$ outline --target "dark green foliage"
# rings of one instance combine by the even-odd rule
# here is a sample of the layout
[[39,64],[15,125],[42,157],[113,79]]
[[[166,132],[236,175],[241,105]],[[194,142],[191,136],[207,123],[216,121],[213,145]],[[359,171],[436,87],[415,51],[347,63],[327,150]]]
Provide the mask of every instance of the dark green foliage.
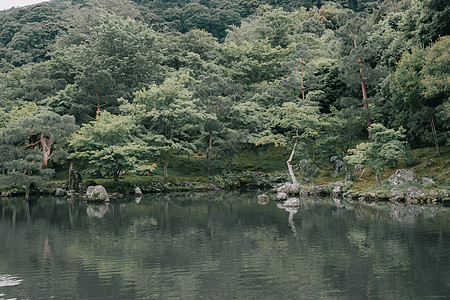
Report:
[[[50,110],[59,115],[72,114],[84,129],[99,126],[89,122],[108,111],[119,127],[127,127],[128,138],[112,139],[92,153],[81,147],[71,155],[79,158],[90,173],[100,176],[112,176],[122,169],[150,170],[153,162],[165,165],[167,177],[168,161],[181,156],[196,157],[196,163],[189,166],[199,175],[206,167],[216,174],[224,170],[265,169],[248,161],[236,161],[236,153],[258,153],[257,149],[270,144],[285,147],[286,154],[290,154],[295,141],[299,144],[293,164],[304,158],[325,167],[333,156],[343,156],[366,138],[370,120],[387,128],[405,127],[408,142],[413,148],[433,144],[439,154],[439,146],[449,141],[449,77],[448,1],[346,0],[330,2],[317,1],[267,0],[170,0],[83,0],[71,1],[59,0],[0,13],[0,131],[2,135],[19,119]],[[392,166],[399,146],[392,154],[375,158],[379,174],[383,165]],[[146,147],[146,160],[143,167],[130,166],[142,157],[135,145]],[[282,169],[287,158],[279,158],[269,169]],[[361,153],[378,145],[376,141],[358,148]],[[403,159],[405,166],[414,163],[406,154]],[[305,176],[311,179],[312,165],[308,165]],[[5,171],[7,160],[4,155],[2,165]],[[97,170],[89,170],[90,160]],[[362,85],[368,96],[363,98]],[[73,137],[73,145],[81,141]]]
[[48,59],[46,55],[50,48],[52,43],[59,34],[67,30],[67,24],[63,18],[60,10],[52,8],[48,3],[43,3],[36,5],[27,7],[16,10],[13,10],[6,14],[0,16],[0,59],[4,58],[16,66],[20,66],[32,62],[39,62]]
[[53,169],[47,167],[47,160],[61,161],[65,161],[65,148],[67,141],[70,136],[77,128],[73,116],[61,116],[51,112],[43,112],[29,116],[25,115],[14,122],[9,122],[5,128],[0,129],[0,142],[1,146],[0,153],[0,181],[10,185],[24,186],[28,195],[31,187],[38,187],[43,185],[50,177],[54,173]]

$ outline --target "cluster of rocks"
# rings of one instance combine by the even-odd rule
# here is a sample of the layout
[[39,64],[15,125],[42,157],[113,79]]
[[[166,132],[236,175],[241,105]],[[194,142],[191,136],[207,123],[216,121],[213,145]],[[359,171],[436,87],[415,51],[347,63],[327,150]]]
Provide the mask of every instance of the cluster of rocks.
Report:
[[[443,191],[433,190],[435,189],[430,190],[428,196],[425,195],[424,191],[421,187],[413,186],[408,187],[405,191],[398,187],[404,186],[414,185],[418,184],[418,180],[417,175],[413,170],[405,169],[398,169],[394,174],[389,177],[388,182],[392,185],[397,187],[393,187],[390,191],[389,196],[389,200],[393,201],[404,200],[408,202],[414,202],[426,200],[429,202],[436,202],[440,198],[448,198],[448,191],[444,190]],[[421,181],[422,184],[428,184],[435,185],[433,178],[423,177]]]
[[[416,173],[412,170],[404,169],[399,169],[388,180],[393,187],[388,194],[379,194],[371,192],[355,193],[349,193],[351,186],[341,180],[334,183],[326,188],[318,186],[309,191],[305,190],[301,190],[298,184],[287,183],[281,186],[277,190],[277,194],[275,199],[282,207],[296,207],[300,206],[300,198],[326,194],[330,194],[335,198],[339,198],[345,196],[349,198],[367,201],[371,201],[384,200],[414,202],[420,201],[435,202],[441,199],[448,199],[450,193],[446,190],[430,190],[426,195],[422,188],[417,186],[419,183]],[[269,198],[265,193],[258,197],[258,203],[264,205],[268,203]],[[423,177],[420,183],[434,185],[435,183],[433,179],[428,177]]]
[[[120,193],[108,193],[105,188],[101,185],[97,185],[93,186],[88,186],[85,194],[76,193],[75,191],[71,190],[65,190],[62,188],[57,188],[55,191],[55,197],[66,197],[70,198],[75,197],[79,197],[87,201],[94,202],[106,202],[104,203],[110,202],[110,198],[122,198],[125,196]],[[143,194],[142,190],[138,187],[135,187],[135,193],[136,197],[140,200],[142,198]]]

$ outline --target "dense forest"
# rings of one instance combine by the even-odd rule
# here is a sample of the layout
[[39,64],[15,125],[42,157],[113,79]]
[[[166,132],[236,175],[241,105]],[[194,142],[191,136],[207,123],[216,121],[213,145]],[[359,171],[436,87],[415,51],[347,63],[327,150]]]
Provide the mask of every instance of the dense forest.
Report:
[[126,171],[146,176],[161,166],[167,178],[170,153],[203,158],[206,175],[226,169],[237,153],[245,149],[257,149],[271,145],[284,147],[289,154],[293,146],[297,148],[292,163],[305,178],[314,177],[319,165],[330,162],[332,156],[342,157],[347,164],[363,164],[381,174],[386,167],[393,167],[402,156],[406,166],[410,148],[433,147],[439,156],[441,146],[450,144],[450,36],[450,3],[446,0],[344,0],[327,2],[318,0],[169,0],[54,0],[44,3],[0,12],[0,185],[22,184],[28,187],[41,184],[51,177],[55,169],[77,169],[89,178],[111,177],[116,180]]

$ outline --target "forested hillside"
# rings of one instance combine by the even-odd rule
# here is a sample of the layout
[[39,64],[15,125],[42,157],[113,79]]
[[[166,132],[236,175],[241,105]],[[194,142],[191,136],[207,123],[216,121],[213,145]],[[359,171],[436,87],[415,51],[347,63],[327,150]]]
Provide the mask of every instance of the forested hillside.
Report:
[[293,162],[301,173],[308,174],[334,156],[345,157],[345,163],[366,165],[382,175],[385,167],[394,167],[401,157],[407,159],[410,148],[433,147],[439,156],[441,146],[450,144],[450,36],[450,3],[446,0],[377,0],[373,1],[347,0],[326,2],[318,0],[285,1],[265,0],[155,0],[54,0],[41,4],[0,12],[0,185],[21,184],[27,186],[38,185],[51,176],[54,168],[74,168],[92,178],[111,177],[116,179],[125,171],[142,175],[151,173],[155,167],[162,167],[167,178],[170,153],[203,157],[206,175],[226,169],[237,153],[245,149],[257,150],[268,145],[283,146],[289,154],[294,144],[298,147]]

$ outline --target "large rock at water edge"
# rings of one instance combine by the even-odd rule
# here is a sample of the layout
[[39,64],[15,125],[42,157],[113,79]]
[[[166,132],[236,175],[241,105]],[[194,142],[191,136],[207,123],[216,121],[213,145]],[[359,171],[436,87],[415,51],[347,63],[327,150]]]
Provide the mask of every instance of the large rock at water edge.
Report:
[[299,191],[299,185],[297,184],[287,183],[277,189],[277,192],[280,193],[285,193],[289,195],[290,194],[297,194]]
[[400,200],[404,198],[404,194],[402,190],[395,188],[394,188],[390,190],[390,196],[389,200],[394,201]]
[[341,181],[339,181],[335,183],[332,191],[332,195],[335,196],[339,196],[343,194],[344,183]]
[[424,197],[425,195],[422,189],[417,187],[411,187],[406,190],[406,195],[407,199],[417,199],[421,197]]
[[417,177],[416,173],[412,170],[408,169],[398,169],[394,174],[390,176],[388,180],[391,185],[401,185],[417,183]]
[[261,194],[260,196],[259,194],[257,198],[258,204],[262,205],[266,205],[269,201],[269,196],[265,194]]
[[108,194],[106,190],[103,186],[99,185],[95,186],[90,186],[87,188],[86,197],[87,195],[87,200],[94,201],[100,201],[109,202]]
[[138,187],[136,187],[135,190],[135,195],[138,197],[143,195],[143,194],[142,190]]
[[55,192],[55,196],[57,197],[61,197],[65,195],[65,191],[63,189],[59,188],[57,188]]
[[285,200],[289,197],[288,196],[287,194],[283,192],[279,192],[276,197],[277,202],[278,201]]

